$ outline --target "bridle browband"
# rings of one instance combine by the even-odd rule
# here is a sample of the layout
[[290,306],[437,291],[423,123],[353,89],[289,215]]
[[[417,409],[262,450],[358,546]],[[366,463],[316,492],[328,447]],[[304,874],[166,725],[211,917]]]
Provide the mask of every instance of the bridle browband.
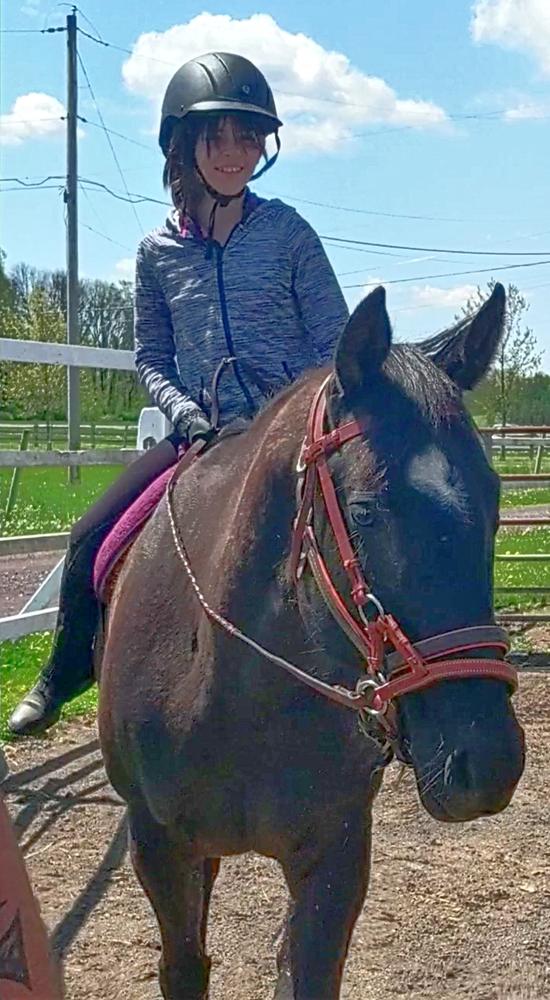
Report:
[[[331,613],[365,660],[366,672],[358,681],[355,690],[322,681],[257,643],[209,606],[197,582],[173,511],[173,492],[180,475],[204,448],[204,442],[196,442],[180,462],[167,488],[167,508],[175,545],[199,602],[208,617],[225,630],[314,690],[336,703],[357,710],[368,728],[370,720],[379,723],[385,744],[398,742],[394,701],[405,694],[423,690],[442,680],[477,677],[504,681],[513,692],[518,687],[517,670],[502,658],[477,658],[465,655],[474,650],[494,650],[503,657],[509,649],[508,633],[493,624],[463,628],[432,636],[413,644],[390,613],[386,612],[378,599],[369,589],[358,558],[353,549],[336,494],[327,458],[348,442],[362,436],[366,428],[356,419],[326,432],[327,390],[332,376],[328,376],[317,391],[309,413],[306,433],[297,466],[299,505],[293,529],[290,557],[291,576],[297,584],[307,564]],[[351,602],[357,614],[350,610],[334,584],[318,545],[313,526],[313,504],[316,494],[321,497],[349,583]],[[375,616],[369,619],[365,610],[369,604]]]

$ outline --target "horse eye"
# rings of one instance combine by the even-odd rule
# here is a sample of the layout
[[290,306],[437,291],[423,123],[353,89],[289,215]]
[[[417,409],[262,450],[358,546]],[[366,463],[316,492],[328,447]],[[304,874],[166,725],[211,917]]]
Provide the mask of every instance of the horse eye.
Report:
[[361,527],[368,527],[372,525],[374,520],[373,509],[364,503],[351,502],[350,507],[351,517],[356,524]]

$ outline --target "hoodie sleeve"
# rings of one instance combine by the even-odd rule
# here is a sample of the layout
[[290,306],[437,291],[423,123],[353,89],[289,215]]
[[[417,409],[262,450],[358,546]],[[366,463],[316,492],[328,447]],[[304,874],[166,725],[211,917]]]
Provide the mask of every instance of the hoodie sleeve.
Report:
[[299,311],[306,329],[311,338],[320,365],[330,362],[334,355],[336,343],[346,324],[349,317],[349,311],[336,277],[319,238],[311,226],[297,214],[300,226],[293,242],[293,289]]
[[174,425],[179,424],[178,429],[182,431],[199,415],[204,415],[202,409],[191,397],[179,374],[177,366],[174,336],[170,311],[156,274],[150,252],[143,241],[138,248],[136,263],[134,319],[135,359],[139,380],[146,388],[153,402]]

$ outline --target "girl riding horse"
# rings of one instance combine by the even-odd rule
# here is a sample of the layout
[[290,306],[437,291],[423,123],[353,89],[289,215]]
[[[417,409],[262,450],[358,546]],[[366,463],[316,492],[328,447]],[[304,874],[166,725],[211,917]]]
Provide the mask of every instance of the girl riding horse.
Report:
[[[159,142],[165,157],[164,183],[171,191],[174,207],[165,224],[145,237],[137,251],[135,299],[136,370],[153,401],[173,424],[174,432],[137,460],[72,528],[62,581],[58,616],[50,659],[43,667],[38,682],[16,708],[8,723],[14,735],[40,734],[58,720],[63,705],[89,687],[93,680],[93,647],[98,619],[98,605],[93,586],[93,563],[99,547],[121,513],[168,467],[177,461],[179,448],[214,437],[209,386],[222,359],[232,357],[231,374],[221,383],[219,426],[254,416],[266,398],[307,369],[330,361],[349,314],[342,293],[317,235],[299,213],[279,200],[260,199],[247,186],[273,165],[279,153],[279,119],[271,90],[261,71],[241,56],[217,52],[193,59],[178,69],[167,87],[162,108]],[[268,159],[267,139],[273,135],[277,151]]]

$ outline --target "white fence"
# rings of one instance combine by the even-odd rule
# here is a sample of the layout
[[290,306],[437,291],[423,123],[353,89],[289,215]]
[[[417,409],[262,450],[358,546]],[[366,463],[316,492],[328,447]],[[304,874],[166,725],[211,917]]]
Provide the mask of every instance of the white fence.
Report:
[[[116,448],[75,451],[57,451],[0,449],[0,468],[58,467],[112,465],[128,464],[142,453],[143,448],[153,445],[170,431],[170,424],[155,407],[142,410],[138,427],[136,449]],[[14,340],[0,337],[0,362],[40,363],[89,368],[106,368],[135,372],[134,352],[30,341]],[[56,605],[64,560],[62,556],[19,614],[0,618],[0,641],[16,639],[31,633],[50,630],[54,626],[57,614]],[[68,532],[12,538],[0,538],[0,556],[64,550],[67,546]]]

